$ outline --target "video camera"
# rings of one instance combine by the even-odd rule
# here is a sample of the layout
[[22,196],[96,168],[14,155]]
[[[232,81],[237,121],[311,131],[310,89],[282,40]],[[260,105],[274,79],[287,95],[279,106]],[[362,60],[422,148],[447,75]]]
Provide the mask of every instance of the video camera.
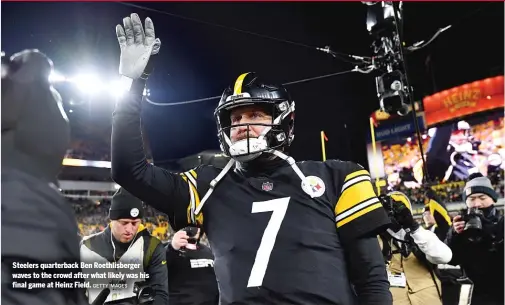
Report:
[[376,88],[381,110],[389,114],[397,114],[401,116],[407,115],[410,110],[410,91],[403,66],[403,61],[401,49],[401,43],[398,31],[400,27],[401,17],[401,1],[397,10],[394,3],[390,1],[381,1],[379,2],[363,2],[367,7],[367,30],[374,39],[372,47],[374,53],[373,66],[382,74],[376,77]]

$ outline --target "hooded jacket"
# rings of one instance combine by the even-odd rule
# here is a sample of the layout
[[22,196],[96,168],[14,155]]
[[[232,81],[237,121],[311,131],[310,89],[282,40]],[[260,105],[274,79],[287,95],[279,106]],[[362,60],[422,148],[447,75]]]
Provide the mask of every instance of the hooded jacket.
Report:
[[[1,304],[60,305],[87,304],[83,289],[33,289],[13,288],[13,282],[26,282],[26,286],[36,281],[40,283],[44,281],[40,279],[14,279],[19,274],[41,273],[41,264],[48,263],[73,264],[74,268],[70,269],[56,268],[44,269],[45,273],[66,273],[79,271],[79,249],[78,228],[72,208],[61,195],[56,184],[56,177],[60,169],[64,155],[69,143],[70,130],[67,118],[62,107],[60,94],[47,82],[53,63],[43,54],[35,50],[26,50],[12,56],[9,61],[2,58],[2,84],[1,89],[2,109],[2,181],[1,185],[2,197],[2,295]],[[45,286],[54,280],[45,280]],[[79,280],[70,279],[69,284]],[[24,264],[21,270],[19,263]]]

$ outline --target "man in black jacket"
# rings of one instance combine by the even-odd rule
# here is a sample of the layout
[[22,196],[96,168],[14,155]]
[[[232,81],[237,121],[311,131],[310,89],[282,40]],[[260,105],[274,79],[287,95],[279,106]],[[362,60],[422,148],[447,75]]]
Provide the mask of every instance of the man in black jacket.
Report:
[[[57,185],[57,176],[61,168],[64,155],[69,145],[70,135],[70,128],[67,117],[63,110],[61,97],[48,81],[52,66],[51,60],[37,50],[26,50],[14,55],[9,59],[2,56],[1,97],[1,150],[2,164],[1,173],[2,213],[1,219],[2,225],[2,289],[1,304],[62,305],[87,304],[83,289],[59,289],[47,288],[37,289],[13,288],[13,274],[22,274],[42,273],[41,264],[51,264],[55,266],[73,266],[72,269],[58,268],[45,269],[45,273],[60,273],[79,272],[79,247],[78,228],[72,208],[62,196]],[[30,279],[37,283],[44,282],[49,286],[51,279]],[[67,284],[73,285],[78,280],[71,279]],[[24,279],[17,282],[25,283],[30,280]]]
[[466,183],[463,193],[463,197],[470,211],[454,217],[452,227],[447,237],[446,242],[454,253],[450,265],[461,265],[469,279],[474,283],[474,288],[472,300],[472,304],[480,304],[491,305],[504,303],[504,220],[494,205],[499,197],[487,177],[476,177]]
[[83,268],[83,272],[91,275],[95,273],[106,274],[105,278],[98,278],[89,277],[88,298],[90,303],[94,301],[101,289],[108,286],[111,291],[106,301],[116,304],[137,304],[135,300],[138,293],[134,287],[148,287],[153,290],[154,296],[153,305],[168,305],[168,288],[165,250],[160,240],[150,234],[141,223],[144,213],[142,202],[123,189],[119,189],[113,197],[109,213],[111,221],[109,226],[103,231],[83,238],[81,245],[81,260],[86,264],[87,268]]
[[201,236],[199,228],[193,227],[189,227],[175,233],[172,239],[168,244],[166,248],[170,303],[172,305],[217,305],[219,302],[219,294],[214,269],[214,258],[209,247],[200,242]]

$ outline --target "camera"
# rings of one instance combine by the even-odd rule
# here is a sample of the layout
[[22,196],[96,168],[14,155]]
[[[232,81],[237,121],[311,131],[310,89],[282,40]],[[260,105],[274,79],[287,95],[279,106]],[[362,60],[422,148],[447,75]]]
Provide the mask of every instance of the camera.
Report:
[[154,290],[147,283],[143,282],[135,282],[133,291],[136,295],[136,304],[139,305],[148,305],[153,303],[155,294]]
[[198,241],[195,237],[197,235],[198,231],[198,227],[190,226],[183,229],[183,231],[185,231],[189,238],[188,239],[188,245],[184,248],[191,250],[196,250],[196,245]]
[[410,100],[408,88],[405,85],[406,82],[404,74],[400,70],[395,70],[384,74],[376,78],[376,88],[380,103],[380,109],[389,114],[397,114],[400,116],[404,116],[408,114],[410,110],[409,108]]
[[482,228],[482,222],[481,218],[483,214],[482,211],[476,208],[467,208],[469,209],[464,209],[460,211],[461,218],[465,222],[465,226],[463,232],[468,236],[471,241],[478,241],[481,234]]

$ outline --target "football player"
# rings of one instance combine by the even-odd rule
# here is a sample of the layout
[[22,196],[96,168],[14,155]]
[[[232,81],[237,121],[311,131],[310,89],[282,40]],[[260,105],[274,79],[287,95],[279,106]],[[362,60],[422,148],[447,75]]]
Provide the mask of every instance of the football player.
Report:
[[225,90],[215,113],[222,150],[231,158],[223,170],[206,165],[180,174],[172,173],[148,163],[143,150],[140,120],[142,95],[152,62],[148,65],[151,56],[159,52],[161,42],[155,38],[153,22],[147,17],[144,32],[139,15],[123,18],[124,28],[119,24],[116,29],[121,50],[120,73],[127,92],[117,105],[113,118],[112,145],[112,175],[115,181],[136,196],[169,216],[171,225],[176,231],[190,225],[198,225],[206,232],[215,258],[215,271],[219,286],[221,304],[392,304],[388,278],[376,234],[389,224],[388,216],[375,194],[367,171],[355,163],[332,160],[324,162],[296,162],[287,154],[294,137],[294,118],[295,104],[283,87],[265,83],[253,73],[241,74],[231,87]]

